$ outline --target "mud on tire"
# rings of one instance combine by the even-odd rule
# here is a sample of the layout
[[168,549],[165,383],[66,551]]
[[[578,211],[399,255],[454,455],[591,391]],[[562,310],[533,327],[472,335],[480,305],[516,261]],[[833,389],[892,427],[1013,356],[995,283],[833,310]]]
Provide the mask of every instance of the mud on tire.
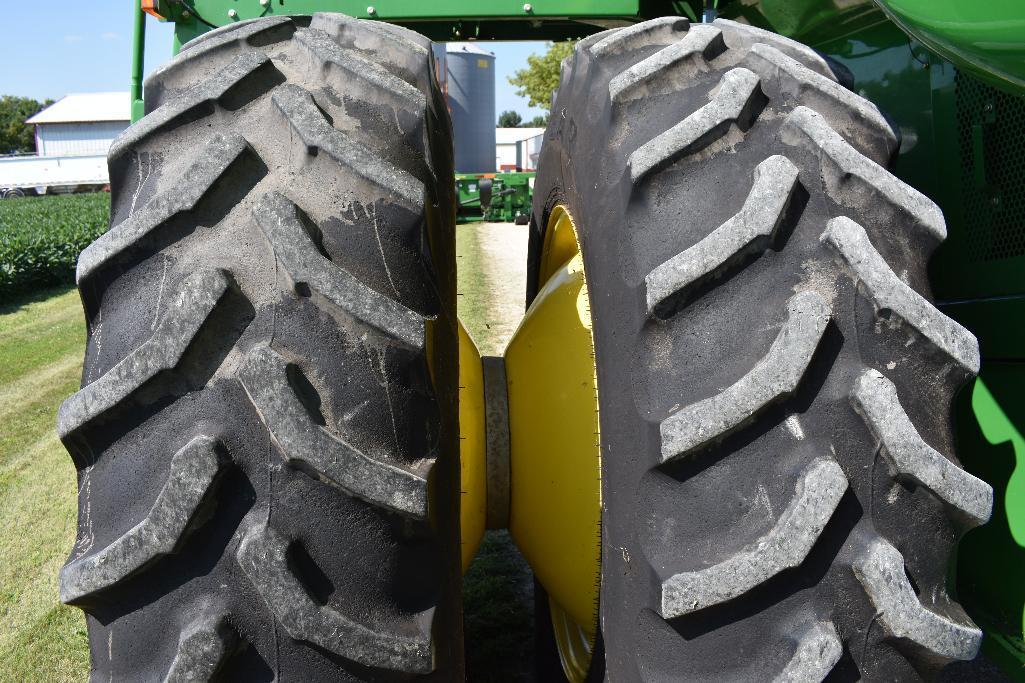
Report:
[[196,39],[146,82],[147,116],[116,140],[110,152],[112,214],[110,230],[81,254],[77,276],[89,328],[82,389],[61,406],[58,429],[79,470],[79,536],[60,580],[62,599],[86,610],[94,680],[302,680],[399,679],[432,672],[444,681],[462,677],[459,597],[456,327],[451,129],[435,80],[429,41],[408,30],[322,13],[311,18],[280,17],[241,23]]
[[979,368],[977,340],[930,304],[926,268],[929,255],[946,235],[937,205],[886,171],[899,143],[875,106],[839,85],[829,64],[807,47],[764,31],[722,20],[704,26],[669,17],[598,34],[580,42],[565,64],[541,158],[532,222],[528,300],[535,295],[543,227],[553,206],[566,203],[578,228],[589,287],[597,361],[603,470],[603,548],[600,617],[608,680],[819,680],[828,675],[891,681],[931,675],[948,661],[974,657],[982,634],[945,592],[949,555],[960,533],[988,518],[993,500],[989,486],[962,470],[952,456],[951,397]]

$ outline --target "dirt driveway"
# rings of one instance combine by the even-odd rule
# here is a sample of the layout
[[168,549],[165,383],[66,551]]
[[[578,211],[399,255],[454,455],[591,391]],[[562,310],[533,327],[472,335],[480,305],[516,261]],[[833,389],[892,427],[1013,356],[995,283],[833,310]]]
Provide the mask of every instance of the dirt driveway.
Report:
[[479,223],[457,226],[459,279],[459,314],[483,355],[499,355],[514,332],[522,316],[524,308],[527,244],[527,227],[506,223]]

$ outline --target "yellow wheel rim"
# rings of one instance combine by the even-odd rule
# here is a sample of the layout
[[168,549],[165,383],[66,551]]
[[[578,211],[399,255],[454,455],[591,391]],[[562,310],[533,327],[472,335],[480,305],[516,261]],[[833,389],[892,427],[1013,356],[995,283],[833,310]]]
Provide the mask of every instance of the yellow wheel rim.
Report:
[[585,680],[590,666],[595,636],[594,632],[586,630],[572,620],[564,610],[549,599],[550,612],[555,639],[557,646],[561,664],[568,680],[574,683],[579,683]]
[[582,681],[586,675],[597,630],[601,548],[600,443],[596,376],[589,296],[574,222],[566,207],[559,205],[552,210],[546,224],[539,271],[538,292],[505,353],[509,403],[511,470],[510,532],[548,594],[555,636],[566,675],[572,681]]

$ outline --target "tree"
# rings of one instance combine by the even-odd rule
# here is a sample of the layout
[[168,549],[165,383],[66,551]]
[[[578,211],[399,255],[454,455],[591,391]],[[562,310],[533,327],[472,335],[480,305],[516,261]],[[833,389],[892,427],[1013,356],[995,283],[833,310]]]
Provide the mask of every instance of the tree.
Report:
[[511,85],[516,86],[518,95],[529,97],[529,105],[549,110],[552,92],[558,87],[561,61],[573,52],[574,41],[550,43],[547,52],[541,56],[533,55],[528,56],[527,61],[528,65],[526,69],[518,70],[508,79]]
[[515,111],[508,110],[500,113],[498,120],[498,127],[503,128],[510,128],[519,127],[522,122],[522,117]]
[[537,115],[530,121],[524,124],[523,123],[523,127],[529,127],[542,128],[547,127],[549,117],[546,115]]
[[50,99],[42,103],[29,98],[4,95],[0,97],[0,154],[29,153],[35,151],[35,144],[33,126],[23,123],[29,118],[54,102]]

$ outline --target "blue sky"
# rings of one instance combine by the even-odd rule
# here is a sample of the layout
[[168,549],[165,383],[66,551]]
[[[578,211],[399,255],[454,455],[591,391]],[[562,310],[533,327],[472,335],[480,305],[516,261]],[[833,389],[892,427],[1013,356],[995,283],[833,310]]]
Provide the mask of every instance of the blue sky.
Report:
[[[128,90],[130,74],[132,25],[131,3],[139,0],[69,0],[43,1],[0,0],[0,94],[56,99],[68,93]],[[527,120],[543,111],[528,108],[526,98],[517,97],[506,79],[514,70],[525,67],[528,54],[544,52],[545,44],[536,42],[492,43],[482,46],[496,54],[496,113],[509,109],[516,110]],[[147,17],[146,73],[170,56],[172,27]]]

